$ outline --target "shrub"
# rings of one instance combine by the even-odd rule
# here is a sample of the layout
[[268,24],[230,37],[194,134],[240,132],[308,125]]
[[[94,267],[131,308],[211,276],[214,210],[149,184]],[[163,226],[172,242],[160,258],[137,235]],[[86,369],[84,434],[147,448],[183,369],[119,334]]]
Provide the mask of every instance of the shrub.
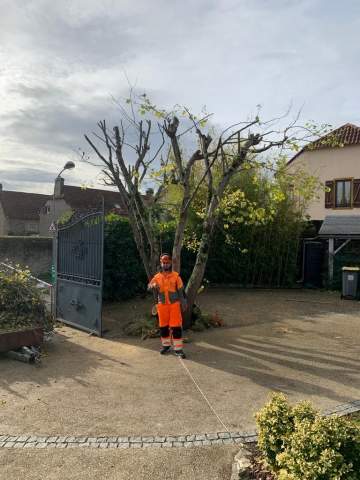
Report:
[[275,469],[277,465],[276,459],[277,455],[283,451],[288,437],[293,432],[294,428],[292,417],[292,413],[291,408],[284,394],[274,394],[271,399],[256,415],[256,420],[259,431],[259,435],[258,444],[260,449],[265,457],[266,461],[270,467]]
[[346,419],[337,417],[321,417],[308,401],[291,407],[283,394],[274,394],[271,399],[256,416],[257,423],[259,430],[259,439],[258,444],[266,462],[273,472],[277,472],[280,480],[360,480],[360,428]]
[[351,480],[360,480],[360,429],[342,417],[329,417],[323,418],[317,417],[314,422],[306,421],[296,423],[295,429],[288,444],[283,452],[277,455],[277,463],[283,471],[280,475],[281,480],[289,479],[300,480],[338,480],[342,479]]
[[16,271],[6,272],[0,271],[0,330],[4,331],[20,329],[35,326],[43,326],[47,330],[52,330],[52,320],[46,309],[45,303],[41,296],[41,292],[35,285],[30,275],[30,271],[17,269]]
[[147,285],[147,280],[145,271],[137,250],[128,219],[114,214],[110,214],[106,216],[105,231],[104,258],[104,285],[103,296],[104,300],[112,300],[129,299],[140,293],[145,292]]
[[[212,242],[210,254],[205,273],[206,280],[211,283],[222,284],[233,283],[242,285],[275,286],[293,286],[298,275],[298,254],[300,237],[304,224],[298,220],[286,217],[283,221],[273,221],[265,225],[246,225],[230,227],[231,234],[247,253],[241,253],[237,245],[229,245],[226,241],[223,231],[217,230]],[[145,271],[134,241],[132,231],[128,219],[115,214],[110,214],[106,216],[105,229],[104,268],[104,289],[103,296],[105,300],[114,300],[129,299],[145,291],[147,282]],[[186,283],[190,277],[196,258],[195,252],[185,245],[182,251],[181,273],[182,279]],[[161,234],[161,243],[162,251],[172,252],[174,232],[174,227],[170,225]]]
[[140,337],[144,340],[147,338],[154,338],[160,336],[160,332],[157,319],[153,316],[149,314],[149,315],[144,314],[131,321],[124,325],[123,331],[127,335],[132,336],[136,336]]

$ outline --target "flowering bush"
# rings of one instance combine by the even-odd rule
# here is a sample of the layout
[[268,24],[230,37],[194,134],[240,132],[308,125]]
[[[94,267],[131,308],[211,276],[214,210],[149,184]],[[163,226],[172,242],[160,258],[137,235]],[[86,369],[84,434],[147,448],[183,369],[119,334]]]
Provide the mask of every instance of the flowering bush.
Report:
[[360,427],[353,422],[341,417],[321,417],[317,411],[307,402],[303,402],[295,406],[291,406],[283,394],[274,394],[269,402],[256,416],[259,433],[258,445],[267,464],[273,472],[277,472],[279,480],[360,480]]

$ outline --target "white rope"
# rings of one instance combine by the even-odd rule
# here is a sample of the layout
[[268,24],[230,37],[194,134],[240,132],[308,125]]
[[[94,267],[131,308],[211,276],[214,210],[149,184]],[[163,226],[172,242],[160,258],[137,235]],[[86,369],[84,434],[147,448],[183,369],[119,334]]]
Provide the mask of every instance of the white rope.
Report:
[[229,430],[219,416],[215,410],[210,403],[206,396],[201,389],[194,378],[189,370],[186,366],[180,356],[179,359],[186,372],[187,372],[190,377],[198,390],[206,402],[211,411],[212,411],[218,420],[224,428],[226,432],[229,432]]

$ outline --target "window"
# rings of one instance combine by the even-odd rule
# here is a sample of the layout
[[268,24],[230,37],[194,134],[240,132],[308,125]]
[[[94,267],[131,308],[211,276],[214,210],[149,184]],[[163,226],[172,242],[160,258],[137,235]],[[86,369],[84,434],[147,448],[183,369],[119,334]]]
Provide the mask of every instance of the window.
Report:
[[344,208],[351,207],[351,184],[352,184],[351,180],[337,180],[335,183],[335,207],[340,208]]
[[325,208],[331,209],[342,208],[360,208],[360,179],[353,178],[355,179],[349,179],[329,180],[325,182]]
[[42,210],[42,213],[45,214],[49,214],[51,210],[51,207],[49,205],[45,205]]
[[34,223],[30,223],[26,225],[27,229],[26,227],[27,232],[36,233],[38,232],[38,224]]

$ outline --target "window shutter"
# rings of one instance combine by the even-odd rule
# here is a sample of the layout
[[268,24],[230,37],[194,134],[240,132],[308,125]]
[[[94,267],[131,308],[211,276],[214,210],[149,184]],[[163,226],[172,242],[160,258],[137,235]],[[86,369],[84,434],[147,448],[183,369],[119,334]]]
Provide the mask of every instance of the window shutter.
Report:
[[333,208],[334,206],[335,190],[334,186],[335,182],[333,181],[326,181],[325,184],[326,189],[325,194],[325,208]]
[[353,182],[353,207],[356,208],[360,208],[360,179],[354,179]]

